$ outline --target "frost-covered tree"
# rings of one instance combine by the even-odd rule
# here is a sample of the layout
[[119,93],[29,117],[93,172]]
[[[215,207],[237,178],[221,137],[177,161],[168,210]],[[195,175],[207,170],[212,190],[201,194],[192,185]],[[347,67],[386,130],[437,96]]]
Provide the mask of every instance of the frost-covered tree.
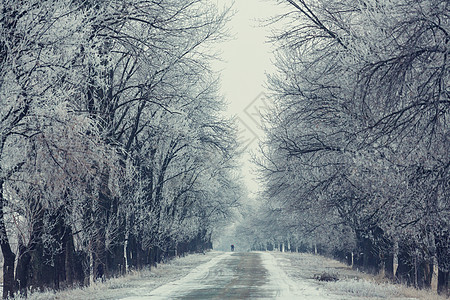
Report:
[[[322,228],[341,234],[340,223],[350,228],[363,255],[360,259],[364,265],[379,269],[390,259],[396,261],[398,236],[408,237],[402,240],[412,242],[413,250],[405,250],[408,254],[419,253],[424,262],[433,266],[434,271],[426,271],[423,280],[425,285],[437,282],[437,268],[442,282],[448,281],[448,224],[449,217],[448,188],[449,161],[448,120],[449,97],[448,74],[449,18],[447,1],[327,1],[288,1],[277,1],[285,5],[287,13],[281,17],[285,27],[272,38],[279,47],[276,64],[279,72],[269,76],[268,81],[274,103],[274,114],[266,116],[267,140],[262,144],[261,175],[267,185],[266,196],[280,204],[282,210],[297,217],[301,227]],[[404,257],[403,265],[411,264],[414,259]]]
[[159,261],[172,248],[182,244],[181,253],[208,246],[214,223],[226,216],[239,197],[239,188],[233,181],[234,158],[237,152],[232,122],[221,117],[223,103],[217,92],[217,83],[209,65],[215,54],[210,52],[210,45],[222,37],[227,11],[219,12],[214,5],[202,0],[170,1],[28,1],[3,1],[1,5],[0,62],[0,137],[0,241],[4,260],[3,297],[11,296],[18,290],[25,292],[29,286],[57,288],[75,283],[83,284],[127,270],[130,264],[137,268]]
[[[35,159],[35,141],[44,137],[45,131],[60,120],[59,115],[69,113],[74,109],[69,105],[74,91],[66,84],[60,75],[71,72],[67,68],[73,43],[77,44],[78,38],[74,31],[62,30],[68,24],[73,24],[81,21],[81,17],[71,13],[68,1],[24,1],[19,3],[15,1],[3,1],[1,5],[2,15],[0,21],[1,30],[0,45],[0,77],[1,127],[0,166],[1,170],[0,189],[1,194],[0,219],[1,242],[4,261],[3,267],[4,273],[3,297],[10,295],[16,290],[14,274],[15,253],[14,244],[16,231],[12,231],[10,224],[15,225],[12,205],[25,210],[29,208],[25,203],[36,206],[36,203],[26,203],[31,199],[36,199],[40,197],[30,191],[38,191],[39,187],[33,186],[33,182],[44,180],[23,175],[23,170],[28,169],[30,160]],[[66,124],[74,129],[81,129],[91,122],[78,119],[78,124]],[[53,150],[53,143],[48,140],[43,146]],[[37,169],[28,174],[33,176],[43,170]],[[24,195],[28,199],[15,198],[15,195]],[[13,183],[15,192],[8,191]],[[19,246],[27,241],[21,239]],[[24,184],[16,184],[19,180]],[[64,123],[58,123],[63,128]],[[25,217],[19,213],[20,218]]]

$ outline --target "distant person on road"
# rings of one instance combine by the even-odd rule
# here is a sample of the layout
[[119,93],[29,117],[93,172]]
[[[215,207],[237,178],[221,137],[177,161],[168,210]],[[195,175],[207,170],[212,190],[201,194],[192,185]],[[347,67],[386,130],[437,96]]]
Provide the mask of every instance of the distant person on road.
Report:
[[231,246],[231,252],[234,252],[234,248],[235,248],[233,244]]

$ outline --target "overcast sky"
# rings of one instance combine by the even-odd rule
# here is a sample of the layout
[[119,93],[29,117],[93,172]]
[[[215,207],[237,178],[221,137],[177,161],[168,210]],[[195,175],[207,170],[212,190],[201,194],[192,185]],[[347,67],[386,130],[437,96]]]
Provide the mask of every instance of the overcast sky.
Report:
[[[270,33],[269,29],[261,26],[261,21],[272,16],[277,9],[275,1],[263,0],[235,0],[233,7],[235,14],[228,26],[233,39],[219,45],[223,62],[217,64],[216,69],[221,70],[222,92],[229,104],[229,113],[238,117],[240,129],[240,140],[247,148],[248,152],[255,151],[259,138],[263,135],[259,127],[260,121],[256,113],[265,105],[264,90],[265,74],[274,70],[271,61],[271,47],[267,42],[267,37]],[[249,162],[250,154],[243,156],[243,174],[245,178],[245,182],[251,192],[255,192],[258,188],[250,169],[255,167]],[[229,6],[232,2],[228,0],[218,0],[219,6]]]

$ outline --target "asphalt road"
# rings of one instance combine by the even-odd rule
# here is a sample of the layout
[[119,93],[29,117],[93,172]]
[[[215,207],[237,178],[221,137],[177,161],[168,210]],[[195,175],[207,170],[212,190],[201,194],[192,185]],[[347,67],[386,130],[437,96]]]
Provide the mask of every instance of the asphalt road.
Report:
[[174,299],[250,299],[273,298],[273,292],[263,288],[268,282],[267,271],[262,264],[261,258],[258,253],[235,253],[227,258],[222,260],[215,266],[207,272],[207,276],[201,279],[201,282],[194,282],[196,286],[186,294],[178,296]]
[[215,261],[206,266],[202,267],[181,280],[162,287],[155,290],[148,296],[148,299],[274,299],[279,293],[276,286],[271,284],[270,275],[263,262],[261,253],[229,253],[221,256]]

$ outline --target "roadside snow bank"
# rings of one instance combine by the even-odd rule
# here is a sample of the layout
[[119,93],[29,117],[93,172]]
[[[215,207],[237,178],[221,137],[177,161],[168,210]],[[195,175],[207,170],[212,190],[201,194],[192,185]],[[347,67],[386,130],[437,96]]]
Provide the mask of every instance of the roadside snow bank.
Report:
[[349,279],[345,280],[346,279],[335,282],[330,282],[325,284],[325,287],[329,290],[337,294],[346,295],[351,295],[357,297],[391,299],[394,297],[401,297],[400,292],[398,287],[393,285],[387,284],[381,284],[364,280]]
[[[223,254],[223,252],[211,251],[204,254],[193,254],[183,257],[174,259],[164,264],[160,264],[155,268],[132,272],[127,276],[109,279],[102,283],[98,282],[88,287],[78,288],[57,292],[51,291],[29,294],[27,300],[91,300],[122,299],[149,293],[153,290],[170,282],[178,280],[191,272],[199,266],[207,263]],[[16,295],[16,300],[25,298]]]
[[276,299],[291,299],[314,300],[320,300],[335,299],[330,297],[323,291],[305,281],[294,281],[287,275],[276,259],[271,253],[265,252],[261,252],[261,257],[263,261],[264,267],[268,270],[270,281],[269,285],[276,288],[273,289],[277,291]]
[[[357,271],[350,268],[350,267],[335,260],[316,255],[301,253],[291,253],[271,252],[272,256],[276,259],[277,263],[290,278],[293,283],[299,287],[308,286],[305,292],[316,290],[327,296],[320,296],[316,298],[301,297],[297,299],[311,299],[360,300],[385,299],[394,300],[414,300],[418,298],[412,298],[402,295],[401,286],[384,283],[378,283],[374,281],[372,276]],[[326,282],[313,279],[322,273],[333,274],[339,279],[334,282],[332,281]]]
[[[138,296],[128,297],[122,300],[135,300],[150,299],[154,300],[161,299],[171,299],[171,295],[177,294],[181,294],[190,288],[192,283],[196,283],[207,276],[210,269],[211,269],[220,261],[230,256],[232,253],[223,253],[220,255],[215,257],[208,262],[200,265],[193,270],[188,274],[182,278],[178,280],[173,282],[169,282],[164,285],[149,292],[141,291]],[[198,284],[193,287],[198,289]]]

